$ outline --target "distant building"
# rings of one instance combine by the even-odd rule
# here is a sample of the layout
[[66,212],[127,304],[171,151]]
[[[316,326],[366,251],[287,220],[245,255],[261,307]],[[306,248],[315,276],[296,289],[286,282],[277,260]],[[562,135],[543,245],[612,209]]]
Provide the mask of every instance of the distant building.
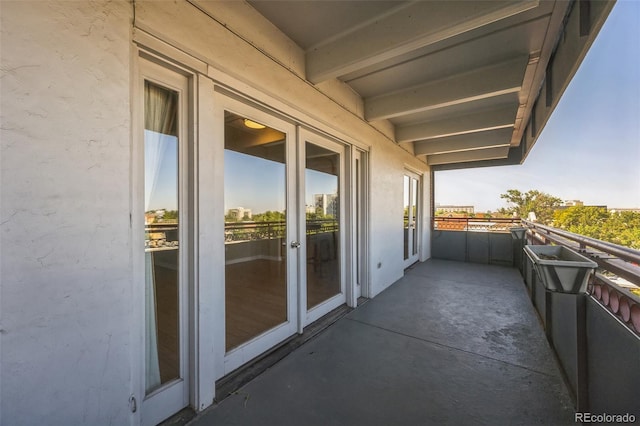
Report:
[[474,206],[466,206],[462,205],[458,206],[454,205],[436,205],[435,209],[437,210],[435,211],[440,211],[446,213],[451,213],[464,212],[469,214],[473,214],[475,211]]
[[315,213],[326,215],[330,215],[334,217],[338,217],[338,209],[337,194],[315,194],[314,199]]
[[640,213],[640,208],[613,208],[609,210],[612,213],[627,212],[631,212]]
[[242,207],[236,207],[238,208],[230,209],[228,211],[228,216],[230,216],[237,220],[251,219],[252,217],[252,213],[251,209],[246,209]]
[[563,210],[572,207],[595,207],[607,210],[607,206],[605,205],[589,205],[585,206],[583,201],[579,200],[565,200],[561,205],[556,208],[556,210]]

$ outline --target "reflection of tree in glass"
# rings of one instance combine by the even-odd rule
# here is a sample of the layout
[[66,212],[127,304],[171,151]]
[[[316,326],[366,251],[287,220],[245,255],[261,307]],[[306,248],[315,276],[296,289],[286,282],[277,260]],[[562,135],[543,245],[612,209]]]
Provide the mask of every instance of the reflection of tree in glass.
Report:
[[331,214],[324,214],[321,209],[319,209],[315,212],[307,212],[306,215],[306,219],[309,220],[315,220],[330,219],[334,219],[334,216]]
[[177,224],[179,217],[179,210],[174,210],[158,209],[156,210],[152,210],[145,212],[145,223],[149,224],[152,223],[158,223]]
[[240,221],[235,214],[229,213],[225,216],[225,223],[236,222],[282,222],[286,220],[286,212],[271,211],[269,210],[262,213],[253,214],[251,218],[245,215]]

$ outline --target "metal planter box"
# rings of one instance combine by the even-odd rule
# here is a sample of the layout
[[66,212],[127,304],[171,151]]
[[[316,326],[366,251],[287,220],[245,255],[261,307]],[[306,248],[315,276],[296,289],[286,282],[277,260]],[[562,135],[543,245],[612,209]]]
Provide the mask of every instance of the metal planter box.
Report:
[[523,249],[532,262],[545,288],[550,291],[566,293],[585,293],[590,275],[597,266],[595,262],[564,246],[536,245],[526,245]]
[[524,237],[527,230],[527,228],[521,227],[513,227],[511,228],[510,229],[511,235],[514,240],[524,240]]
[[509,229],[513,240],[513,265],[518,267],[518,268],[522,275],[524,270],[523,259],[523,246],[525,242],[525,236],[528,228],[522,227],[513,227]]

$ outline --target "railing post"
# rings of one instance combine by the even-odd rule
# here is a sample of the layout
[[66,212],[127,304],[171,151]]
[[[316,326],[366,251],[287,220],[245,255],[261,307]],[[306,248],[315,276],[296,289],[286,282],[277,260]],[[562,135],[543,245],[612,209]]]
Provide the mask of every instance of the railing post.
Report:
[[552,294],[550,291],[545,288],[544,290],[545,294],[545,332],[547,339],[552,345],[555,350],[555,343],[553,337],[553,320],[552,309],[553,305]]
[[576,296],[576,329],[577,337],[576,344],[577,358],[576,399],[577,411],[582,413],[589,412],[588,365],[586,326],[586,294],[580,294]]

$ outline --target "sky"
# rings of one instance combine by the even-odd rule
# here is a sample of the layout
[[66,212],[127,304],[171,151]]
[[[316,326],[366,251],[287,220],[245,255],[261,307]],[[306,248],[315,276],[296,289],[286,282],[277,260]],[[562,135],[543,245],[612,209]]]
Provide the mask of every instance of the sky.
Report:
[[145,212],[152,210],[164,209],[171,210],[177,209],[178,201],[178,142],[177,137],[163,134],[145,129]]
[[[252,214],[262,213],[269,210],[283,212],[286,208],[285,167],[284,163],[225,149],[225,162],[224,181],[225,189],[224,208],[226,213],[229,209],[241,207],[252,210]],[[171,210],[177,209],[178,188],[178,142],[176,137],[145,130],[145,211],[164,209]],[[305,172],[305,204],[314,205],[314,194],[337,194],[338,178],[333,175],[308,169]]]
[[[250,209],[253,214],[262,213],[269,210],[274,211],[284,211],[286,203],[285,196],[285,165],[282,163],[225,149],[225,212],[233,208],[241,207]],[[337,194],[337,177],[323,172],[307,169],[305,173],[305,204],[314,205],[313,195],[318,194]]]
[[640,208],[640,0],[619,0],[615,6],[524,163],[520,165],[435,172],[435,202],[444,205],[474,205],[477,212],[492,211],[507,205],[499,196],[510,188],[525,191],[536,189],[566,200],[581,200],[587,205],[606,205],[610,208]]

